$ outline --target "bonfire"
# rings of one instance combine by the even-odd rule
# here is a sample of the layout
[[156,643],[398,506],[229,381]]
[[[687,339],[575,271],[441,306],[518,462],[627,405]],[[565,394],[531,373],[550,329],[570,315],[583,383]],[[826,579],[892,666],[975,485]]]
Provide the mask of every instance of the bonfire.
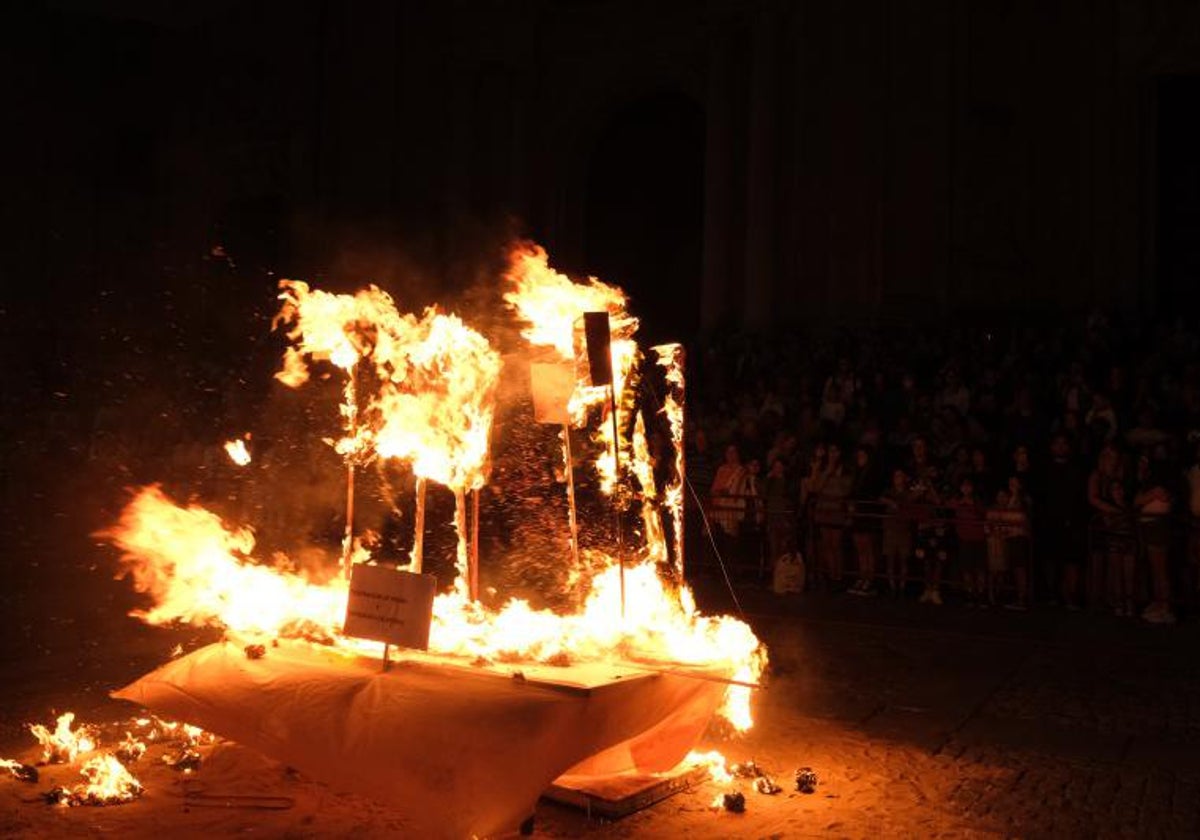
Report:
[[[479,600],[477,539],[481,490],[489,483],[491,442],[502,368],[501,355],[486,336],[455,315],[432,308],[405,313],[388,293],[373,286],[351,295],[326,292],[299,281],[283,281],[276,324],[289,341],[276,379],[291,388],[302,388],[318,374],[340,376],[342,435],[329,442],[346,465],[346,529],[341,555],[342,573],[316,580],[296,571],[283,559],[257,557],[252,523],[232,524],[196,503],[181,503],[155,484],[137,490],[107,537],[121,550],[121,569],[149,602],[133,615],[155,626],[179,623],[223,628],[242,665],[203,650],[178,660],[120,695],[147,703],[157,683],[200,678],[206,662],[227,680],[285,666],[309,679],[318,671],[333,680],[383,653],[383,643],[343,633],[354,569],[388,562],[372,555],[354,529],[355,474],[371,465],[404,464],[416,478],[413,552],[400,571],[422,575],[425,483],[441,485],[454,494],[457,537],[453,580],[434,598],[426,651],[401,654],[414,666],[466,669],[552,685],[573,683],[573,669],[593,669],[583,684],[589,692],[643,674],[686,681],[657,683],[657,687],[689,685],[663,700],[662,721],[679,717],[670,705],[719,698],[719,714],[738,732],[753,725],[749,700],[766,664],[765,650],[745,623],[733,617],[702,615],[684,581],[683,351],[679,345],[662,345],[643,353],[636,340],[637,321],[622,290],[594,279],[577,281],[552,269],[545,251],[527,242],[513,247],[504,279],[504,307],[519,328],[525,356],[549,356],[579,371],[568,395],[562,441],[568,447],[572,430],[590,429],[595,445],[591,468],[615,508],[640,504],[637,541],[579,548],[572,485],[571,512],[572,575],[585,583],[574,609],[545,610],[517,597],[488,607]],[[612,381],[598,384],[589,378],[581,323],[585,313],[600,313],[612,331],[605,361]],[[669,482],[662,488],[655,481],[646,429],[663,412],[674,450]],[[640,402],[639,374],[647,361],[659,368],[666,389],[655,406]],[[238,464],[249,463],[248,434],[227,443],[228,455]],[[591,752],[610,756],[617,745],[596,742],[557,768],[559,774]],[[688,713],[685,750],[703,728],[706,714]],[[224,732],[210,720],[193,721],[236,740],[250,730],[233,723]],[[725,762],[708,754],[702,758],[719,775]],[[503,824],[507,811],[500,822],[463,823],[473,831]],[[270,742],[280,758],[289,758],[289,744]],[[625,760],[641,767],[636,742]],[[590,760],[579,766],[593,769],[617,765]],[[631,723],[649,733],[661,724]]]

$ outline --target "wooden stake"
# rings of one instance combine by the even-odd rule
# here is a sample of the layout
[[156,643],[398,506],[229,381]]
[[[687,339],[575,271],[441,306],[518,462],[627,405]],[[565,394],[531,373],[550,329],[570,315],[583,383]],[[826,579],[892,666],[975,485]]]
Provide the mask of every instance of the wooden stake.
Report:
[[346,519],[343,543],[342,564],[344,578],[349,580],[351,573],[353,542],[354,505],[355,487],[355,467],[352,462],[347,465]]
[[472,600],[478,600],[479,596],[479,518],[481,489],[474,489],[472,494],[471,537],[468,562],[469,574],[469,590]]
[[425,527],[426,487],[426,479],[422,477],[416,477],[415,498],[414,535],[413,546],[410,558],[410,568],[412,572],[419,574],[423,572],[423,543]]
[[458,488],[454,489],[455,500],[455,522],[457,535],[456,564],[456,571],[465,578],[467,587],[468,597],[472,600],[476,600],[476,593],[473,586],[471,565],[467,545],[468,541],[466,501],[465,490]]
[[[625,564],[620,504],[615,506],[616,542],[619,566],[620,586],[620,608],[622,620],[625,616],[626,595]],[[609,387],[610,411],[612,419],[613,439],[614,473],[614,495],[618,493],[618,485],[620,480],[619,461],[619,437],[617,411],[615,396],[615,386],[610,382]]]
[[565,474],[569,507],[569,527],[573,567],[578,569],[579,563],[579,548],[577,518],[576,502],[573,472],[573,463],[570,436],[570,429],[569,424],[564,424],[562,428],[564,444]]
[[[354,452],[348,456],[347,468],[346,517],[342,557],[342,568],[345,579],[349,581],[351,574],[353,543],[355,487],[355,475]],[[348,370],[349,378],[346,391],[346,398],[350,408],[348,419],[348,427],[351,438],[357,435],[357,418],[358,414],[356,381],[357,363]]]

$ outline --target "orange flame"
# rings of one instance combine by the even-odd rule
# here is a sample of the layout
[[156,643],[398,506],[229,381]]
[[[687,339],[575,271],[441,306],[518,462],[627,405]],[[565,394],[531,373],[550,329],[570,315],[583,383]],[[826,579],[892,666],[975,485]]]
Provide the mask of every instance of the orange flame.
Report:
[[43,748],[42,760],[51,763],[72,763],[81,754],[93,751],[97,744],[96,734],[94,728],[81,724],[78,729],[71,730],[76,715],[72,712],[66,712],[58,717],[53,731],[40,724],[29,725],[30,732]]
[[72,806],[79,805],[97,806],[117,804],[128,802],[141,796],[144,790],[143,786],[113,755],[106,753],[94,757],[84,764],[80,772],[86,782],[70,788],[68,797],[60,800],[63,804]]
[[[563,614],[537,609],[517,598],[494,610],[467,598],[464,493],[485,483],[500,357],[485,339],[456,317],[428,308],[421,317],[400,313],[391,297],[374,286],[351,295],[325,293],[299,281],[283,281],[277,325],[285,325],[290,343],[277,378],[294,388],[308,380],[311,365],[327,362],[346,373],[342,407],[345,435],[334,447],[353,464],[379,457],[405,459],[418,477],[442,483],[456,493],[459,576],[451,590],[435,598],[430,651],[477,658],[549,662],[622,660],[669,666],[715,666],[738,681],[756,682],[766,664],[766,653],[747,625],[737,619],[701,615],[687,586],[665,583],[655,566],[668,556],[643,416],[636,416],[630,441],[613,440],[612,423],[602,421],[595,435],[605,448],[595,464],[605,493],[613,493],[618,480],[613,455],[616,447],[643,489],[646,546],[625,571],[625,618],[621,618],[621,576],[618,561],[600,551],[585,552],[586,568],[594,570],[577,610]],[[123,550],[123,571],[153,603],[134,615],[154,625],[177,621],[225,627],[239,634],[277,636],[312,627],[339,648],[361,652],[382,647],[340,635],[349,590],[343,578],[319,584],[283,568],[264,565],[252,559],[254,539],[249,529],[230,527],[203,507],[175,505],[156,485],[139,490],[107,536]],[[574,360],[578,322],[585,311],[609,313],[614,393],[620,398],[640,356],[634,336],[639,322],[627,312],[624,292],[593,278],[578,283],[550,268],[545,251],[528,242],[512,250],[504,299],[525,325],[521,333],[532,345],[550,348],[564,359]],[[666,408],[678,459],[682,448],[682,355],[677,345],[655,348],[671,389]],[[582,426],[593,407],[607,402],[608,391],[578,380],[569,406],[573,425]],[[751,726],[748,687],[730,687],[722,713],[740,730]],[[682,461],[677,461],[677,479],[664,491],[678,540],[682,539]],[[364,380],[371,391],[360,390],[358,373],[374,373]]]
[[225,442],[224,448],[230,459],[236,464],[240,466],[247,466],[251,461],[251,456],[243,439],[236,439]]
[[[564,360],[574,360],[578,324],[585,312],[607,311],[610,319],[610,350],[614,392],[619,398],[638,355],[638,349],[633,337],[639,321],[626,311],[627,300],[624,292],[593,277],[579,283],[551,268],[545,250],[533,243],[520,243],[511,250],[505,280],[509,287],[503,298],[524,325],[520,334],[533,346],[553,348]],[[569,405],[573,426],[583,426],[590,408],[605,404],[608,398],[608,386],[593,386],[586,378],[580,378]],[[612,494],[618,480],[611,423],[603,422],[597,426],[595,437],[604,447],[596,462],[604,494]]]
[[[755,681],[765,665],[765,653],[747,624],[732,618],[701,615],[688,588],[674,589],[664,583],[652,561],[628,566],[625,575],[627,620],[621,623],[619,569],[613,558],[591,552],[590,562],[603,567],[592,579],[580,610],[567,615],[532,608],[525,600],[513,599],[496,611],[468,599],[461,585],[435,598],[429,648],[436,653],[509,660],[556,661],[565,655],[574,661],[633,661],[704,666],[727,662],[738,680]],[[156,486],[143,488],[126,508],[116,526],[107,534],[123,551],[122,563],[138,589],[151,596],[154,606],[133,614],[153,625],[176,621],[225,627],[240,634],[283,635],[298,623],[310,623],[347,650],[375,650],[376,645],[340,636],[348,594],[347,582],[338,578],[320,586],[284,570],[255,564],[249,555],[254,542],[248,531],[228,528],[216,515],[195,505],[178,507]],[[721,713],[739,730],[751,726],[748,688],[731,686]]]

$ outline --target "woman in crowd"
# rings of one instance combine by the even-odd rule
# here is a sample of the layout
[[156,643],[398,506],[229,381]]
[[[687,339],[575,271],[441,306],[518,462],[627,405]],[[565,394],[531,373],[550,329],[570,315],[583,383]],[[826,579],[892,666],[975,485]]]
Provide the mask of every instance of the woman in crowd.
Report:
[[733,538],[738,534],[744,517],[745,501],[742,495],[747,475],[737,445],[729,444],[725,449],[724,461],[716,470],[712,483],[710,499],[713,520],[726,537]]
[[1133,502],[1137,515],[1138,536],[1145,553],[1151,581],[1151,601],[1142,614],[1143,619],[1152,623],[1174,623],[1175,619],[1170,602],[1170,574],[1168,564],[1168,553],[1171,536],[1169,517],[1172,510],[1172,497],[1166,485],[1160,464],[1152,463],[1147,455],[1141,455],[1138,465],[1138,491]]
[[872,595],[877,571],[878,544],[880,527],[879,517],[869,509],[879,498],[882,484],[872,450],[861,445],[855,451],[855,466],[850,497],[856,509],[853,525],[852,539],[858,561],[858,579],[849,591],[857,595]]
[[911,516],[912,496],[909,477],[902,469],[895,469],[892,474],[891,486],[884,492],[881,500],[887,513],[883,526],[883,555],[886,565],[889,590],[894,597],[900,597],[906,584],[908,562],[913,552],[913,520]]
[[969,475],[960,479],[958,496],[950,502],[950,507],[954,510],[958,557],[968,603],[973,606],[982,606],[986,604],[986,588],[987,567],[986,536],[984,524],[986,509],[977,497],[973,480]]
[[854,478],[843,462],[840,446],[831,443],[827,448],[824,469],[809,488],[815,497],[814,521],[817,527],[818,545],[818,574],[822,583],[828,586],[839,586],[842,580],[844,563],[843,542],[847,524],[846,503]]

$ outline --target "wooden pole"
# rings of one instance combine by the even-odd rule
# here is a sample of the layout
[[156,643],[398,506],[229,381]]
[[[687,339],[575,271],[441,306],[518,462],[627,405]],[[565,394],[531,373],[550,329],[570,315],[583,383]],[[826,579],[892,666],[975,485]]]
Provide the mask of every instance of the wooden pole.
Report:
[[426,491],[426,479],[418,476],[416,479],[415,498],[414,535],[412,552],[410,558],[410,568],[412,572],[419,574],[423,572],[423,543],[425,528]]
[[[347,478],[345,528],[342,550],[342,568],[344,577],[349,581],[351,574],[353,543],[355,483],[355,468],[354,459],[356,452],[347,456]],[[347,418],[347,427],[351,438],[356,437],[358,410],[356,381],[357,363],[349,368],[345,396],[349,410]]]
[[579,548],[577,518],[576,502],[573,471],[573,462],[570,438],[570,429],[569,424],[564,424],[562,428],[563,432],[564,448],[565,472],[569,509],[569,526],[573,567],[578,569],[579,563]]
[[349,580],[351,573],[353,546],[353,534],[355,487],[355,467],[352,461],[347,464],[346,519],[342,550],[342,568],[344,577]]
[[472,491],[471,538],[469,550],[469,590],[472,600],[478,600],[479,596],[479,518],[481,487]]
[[471,566],[467,546],[468,539],[467,526],[467,516],[465,491],[461,488],[455,488],[455,521],[457,536],[456,563],[456,572],[466,580],[468,598],[475,600],[476,594],[473,587]]
[[[625,570],[625,558],[623,548],[623,539],[620,504],[618,499],[615,509],[616,542],[619,566],[620,588],[620,607],[622,620],[625,616],[626,593]],[[615,386],[610,382],[609,387],[610,409],[612,420],[614,468],[614,494],[619,493],[616,485],[620,482],[619,459],[619,437],[617,411],[615,396]]]

